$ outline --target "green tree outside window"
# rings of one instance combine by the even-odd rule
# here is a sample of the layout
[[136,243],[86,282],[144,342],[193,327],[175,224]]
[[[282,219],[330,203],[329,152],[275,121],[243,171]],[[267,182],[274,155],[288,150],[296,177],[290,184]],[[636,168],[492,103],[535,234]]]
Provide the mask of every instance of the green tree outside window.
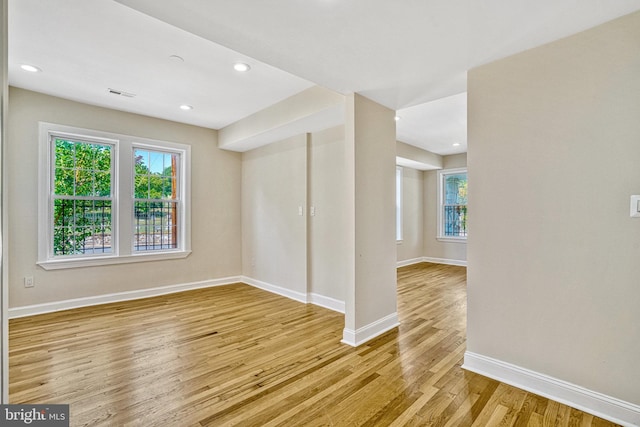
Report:
[[54,165],[53,200],[53,255],[58,256],[103,253],[111,252],[112,216],[112,146],[101,144],[53,137]]

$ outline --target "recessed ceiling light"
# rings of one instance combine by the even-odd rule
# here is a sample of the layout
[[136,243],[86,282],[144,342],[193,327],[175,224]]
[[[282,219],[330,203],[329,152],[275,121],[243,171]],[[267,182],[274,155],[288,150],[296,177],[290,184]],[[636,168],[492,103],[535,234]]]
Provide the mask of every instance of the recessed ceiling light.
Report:
[[182,105],[181,104],[179,108],[186,111],[194,109],[193,108],[193,106],[185,104]]
[[21,69],[25,71],[35,73],[43,71],[39,68],[35,66],[27,64],[22,64],[21,67]]
[[458,143],[453,143],[453,146],[456,147],[460,146],[462,144]]
[[395,121],[399,121],[401,118],[400,116],[396,115],[394,118]]
[[240,62],[238,62],[234,64],[234,69],[239,72],[246,72],[250,70],[251,68],[248,64]]

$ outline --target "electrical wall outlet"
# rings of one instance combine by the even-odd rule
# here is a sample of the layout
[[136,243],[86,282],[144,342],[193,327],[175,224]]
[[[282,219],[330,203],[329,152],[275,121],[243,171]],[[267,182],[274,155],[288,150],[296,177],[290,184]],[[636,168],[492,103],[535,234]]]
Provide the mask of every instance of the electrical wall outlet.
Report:
[[24,277],[24,286],[25,288],[29,288],[34,287],[34,278],[31,276],[28,276]]

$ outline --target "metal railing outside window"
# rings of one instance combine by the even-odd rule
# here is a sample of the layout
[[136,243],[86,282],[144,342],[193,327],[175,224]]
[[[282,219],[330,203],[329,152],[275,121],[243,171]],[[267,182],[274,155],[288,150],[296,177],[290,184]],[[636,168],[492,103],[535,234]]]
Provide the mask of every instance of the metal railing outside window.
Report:
[[467,171],[462,169],[450,169],[439,172],[440,187],[439,188],[439,225],[438,238],[445,239],[449,238],[463,240],[467,238],[467,192],[468,188]]
[[454,205],[452,206],[444,206],[443,222],[444,236],[449,237],[467,237],[467,209],[466,205]]
[[111,207],[111,200],[56,199],[54,203],[54,216],[53,239],[54,255],[58,256],[63,255],[88,254],[103,254],[112,252]]

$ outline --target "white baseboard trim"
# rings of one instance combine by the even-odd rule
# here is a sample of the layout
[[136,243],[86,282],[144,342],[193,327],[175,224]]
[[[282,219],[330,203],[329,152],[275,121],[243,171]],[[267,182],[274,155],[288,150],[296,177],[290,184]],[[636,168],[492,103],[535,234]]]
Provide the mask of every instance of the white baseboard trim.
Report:
[[152,297],[192,290],[236,283],[242,283],[304,303],[310,303],[345,314],[345,302],[314,293],[305,294],[244,276],[231,277],[188,283],[106,294],[19,307],[10,308],[7,316],[11,319],[71,309]]
[[255,287],[299,302],[312,304],[344,314],[345,312],[345,302],[340,300],[314,293],[309,293],[307,294],[292,290],[276,285],[248,277],[242,275],[240,279],[243,283],[245,283]]
[[627,427],[635,427],[640,426],[640,406],[611,397],[546,375],[482,355],[466,351],[462,368],[556,401]]
[[459,266],[467,266],[467,261],[463,260],[448,259],[428,257],[420,257],[406,260],[398,261],[397,264],[397,268],[403,267],[411,265],[418,264],[424,262],[440,264]]
[[338,312],[344,314],[345,312],[345,302],[325,296],[313,293],[308,293],[308,299],[309,303]]
[[396,327],[400,324],[398,318],[397,311],[389,315],[369,324],[354,331],[353,329],[344,328],[343,333],[343,339],[340,341],[353,347],[357,347],[386,332]]
[[443,259],[441,258],[423,257],[423,262],[427,262],[431,263],[442,264],[458,266],[467,266],[467,261],[465,260]]
[[10,319],[34,315],[54,312],[64,310],[117,302],[140,299],[191,290],[225,285],[242,282],[242,278],[240,276],[217,279],[144,289],[114,293],[102,295],[65,300],[47,303],[18,307],[10,308],[8,313]]
[[265,282],[245,276],[241,276],[240,281],[260,289],[283,296],[300,302],[309,303],[307,294],[292,290]]
[[423,257],[421,257],[417,258],[399,261],[397,263],[397,268],[403,267],[416,264],[423,262],[424,262]]

